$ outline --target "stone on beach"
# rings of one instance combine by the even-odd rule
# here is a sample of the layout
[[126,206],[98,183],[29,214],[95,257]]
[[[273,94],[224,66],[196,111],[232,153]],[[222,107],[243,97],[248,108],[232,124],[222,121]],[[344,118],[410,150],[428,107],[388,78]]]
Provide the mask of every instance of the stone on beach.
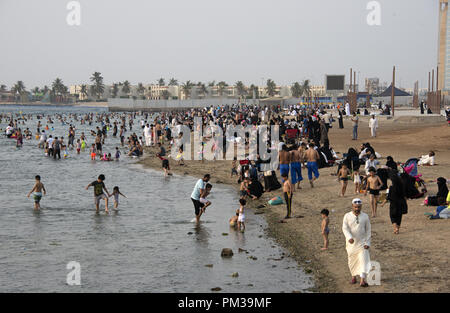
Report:
[[232,249],[228,248],[223,248],[221,254],[222,257],[232,257],[234,253],[233,253]]

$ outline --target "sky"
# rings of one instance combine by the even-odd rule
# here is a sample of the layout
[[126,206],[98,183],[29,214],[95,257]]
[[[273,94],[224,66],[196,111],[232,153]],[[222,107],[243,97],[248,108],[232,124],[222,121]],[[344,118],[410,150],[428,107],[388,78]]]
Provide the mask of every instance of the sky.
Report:
[[386,82],[392,81],[392,66],[396,66],[396,86],[412,88],[415,81],[419,81],[419,88],[426,88],[429,71],[437,65],[438,36],[438,0],[379,0],[381,25],[368,26],[367,17],[372,11],[367,9],[368,0],[167,0],[161,1],[145,0],[80,0],[80,25],[69,26],[66,19],[71,10],[66,9],[69,0],[0,0],[0,83],[9,86],[21,79],[28,89],[38,86],[50,85],[57,76],[67,85],[87,83],[93,71],[101,72],[106,84],[127,80],[133,83],[154,83],[160,78],[209,82],[223,80],[232,85],[240,79],[246,84],[261,84],[271,77],[280,86],[310,78],[312,84],[324,84],[325,74],[345,74],[347,84],[351,66],[357,73],[357,82],[363,85],[365,77],[377,77]]

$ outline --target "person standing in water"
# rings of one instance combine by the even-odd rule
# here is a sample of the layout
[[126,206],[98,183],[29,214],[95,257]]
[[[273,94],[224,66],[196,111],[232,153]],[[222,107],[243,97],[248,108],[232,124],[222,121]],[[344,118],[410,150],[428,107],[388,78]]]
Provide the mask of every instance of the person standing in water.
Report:
[[27,197],[29,198],[32,193],[34,193],[34,199],[35,203],[34,208],[35,210],[39,210],[40,208],[40,201],[43,195],[46,195],[46,190],[44,186],[41,181],[41,177],[38,175],[34,177],[36,181],[34,186],[32,190],[28,193]]
[[210,174],[205,174],[203,178],[198,180],[191,195],[191,199],[194,205],[196,219],[196,223],[199,224],[201,215],[202,215],[202,209],[204,205],[200,202],[200,197],[203,197],[204,194],[206,189],[206,184],[210,179]]
[[[94,197],[96,208],[96,213],[100,212],[99,211],[99,205],[101,200],[105,200],[105,213],[109,213],[108,206],[108,197],[110,197],[110,195],[104,183],[105,177],[103,174],[99,175],[97,180],[89,184],[86,188],[87,191],[91,186],[94,187]],[[106,192],[108,196],[107,197],[103,191],[105,191]]]

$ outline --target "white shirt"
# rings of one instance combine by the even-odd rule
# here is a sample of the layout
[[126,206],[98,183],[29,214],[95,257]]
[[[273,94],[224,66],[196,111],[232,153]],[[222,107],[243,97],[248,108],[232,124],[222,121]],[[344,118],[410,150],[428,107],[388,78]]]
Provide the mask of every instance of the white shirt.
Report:
[[375,118],[371,118],[369,121],[369,128],[376,128],[374,129],[378,128],[378,120]]
[[54,139],[53,138],[49,138],[47,139],[48,147],[51,148],[53,147],[53,143]]

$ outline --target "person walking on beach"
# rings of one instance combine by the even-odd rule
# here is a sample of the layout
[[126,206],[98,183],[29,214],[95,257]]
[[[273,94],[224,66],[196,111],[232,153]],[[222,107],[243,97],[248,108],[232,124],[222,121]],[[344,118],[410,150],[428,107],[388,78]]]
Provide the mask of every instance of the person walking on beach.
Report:
[[289,174],[289,165],[291,161],[291,155],[287,148],[287,147],[283,142],[282,146],[281,151],[279,151],[280,172],[280,176],[281,174],[282,178],[285,173],[287,178]]
[[34,187],[33,185],[33,189],[28,193],[27,197],[29,198],[32,193],[34,193],[34,199],[35,203],[34,208],[35,210],[39,210],[40,208],[40,201],[43,195],[46,195],[46,190],[44,186],[41,181],[41,177],[38,175],[36,175],[35,178],[36,181]]
[[353,112],[353,115],[351,119],[352,124],[353,128],[353,135],[352,140],[357,140],[358,134],[358,123],[359,119],[356,113],[357,112]]
[[376,118],[374,114],[373,113],[369,121],[369,126],[371,133],[371,137],[376,137],[376,133],[378,126],[378,119]]
[[346,189],[348,184],[348,181],[350,173],[348,169],[346,164],[342,164],[342,166],[338,173],[338,179],[341,183],[341,192],[340,196],[343,197],[345,196]]
[[[313,188],[314,186],[313,181],[319,178],[318,164],[317,163],[320,158],[319,154],[318,153],[314,148],[314,144],[310,142],[308,150],[306,150],[305,155],[307,161],[308,177],[311,187]],[[315,177],[313,179],[313,172]]]
[[193,191],[191,195],[191,199],[194,205],[197,226],[199,224],[202,213],[203,204],[200,202],[200,198],[204,195],[206,188],[206,184],[210,179],[210,174],[205,174],[203,178],[204,179],[199,179],[194,187]]
[[351,283],[356,285],[358,274],[360,277],[360,287],[369,287],[365,280],[370,270],[370,257],[369,250],[371,243],[371,226],[369,218],[367,214],[361,211],[362,207],[362,201],[358,198],[352,199],[352,211],[344,214],[342,230],[346,239],[346,249],[348,256],[348,264],[352,277]]
[[396,173],[392,172],[389,174],[389,178],[393,184],[389,188],[388,193],[386,198],[382,204],[382,207],[388,200],[390,203],[390,210],[389,208],[391,222],[393,226],[393,234],[399,234],[400,227],[402,219],[402,215],[407,213],[408,208],[406,198],[402,181]]
[[282,174],[282,179],[284,180],[283,187],[283,191],[286,204],[287,212],[285,219],[287,219],[291,218],[292,208],[292,201],[294,190],[294,186],[289,180],[287,174]]
[[321,212],[322,220],[321,226],[322,234],[324,241],[324,247],[320,249],[322,250],[327,250],[328,248],[329,242],[328,238],[329,232],[329,210],[325,209],[324,208]]
[[[110,197],[111,196],[108,191],[104,183],[105,177],[103,174],[99,175],[97,180],[89,184],[86,188],[87,191],[91,186],[94,187],[94,197],[96,208],[96,213],[99,213],[99,205],[101,200],[105,200],[105,213],[109,213],[108,206],[108,197]],[[104,191],[106,192],[108,196],[105,195]]]
[[300,184],[300,183],[303,179],[301,171],[302,153],[301,149],[297,149],[297,145],[293,145],[293,150],[290,151],[291,157],[290,156],[291,161],[290,165],[291,169],[291,179],[294,187],[296,183],[297,185],[297,189],[301,189]]
[[376,175],[376,170],[374,167],[370,167],[369,170],[369,176],[367,179],[366,188],[363,195],[367,195],[367,191],[369,191],[370,195],[370,203],[372,214],[372,218],[376,217],[377,206],[377,202],[380,194],[380,189],[383,184],[379,176]]

